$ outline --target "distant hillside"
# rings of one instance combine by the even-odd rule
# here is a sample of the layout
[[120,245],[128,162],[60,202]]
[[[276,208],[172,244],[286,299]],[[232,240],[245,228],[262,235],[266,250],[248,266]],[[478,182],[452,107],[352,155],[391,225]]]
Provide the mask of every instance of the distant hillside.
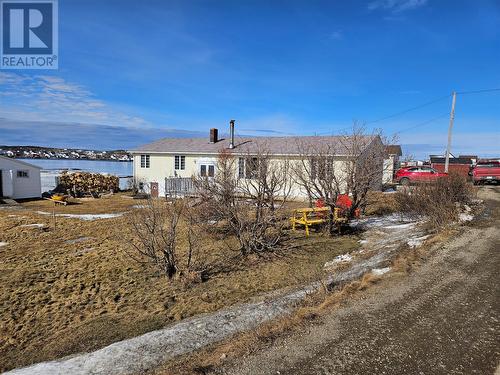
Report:
[[91,150],[78,149],[60,148],[56,148],[33,146],[0,146],[0,155],[15,158],[44,159],[75,159],[98,160],[125,161],[131,161],[132,159],[131,155],[124,150],[113,150],[109,151]]

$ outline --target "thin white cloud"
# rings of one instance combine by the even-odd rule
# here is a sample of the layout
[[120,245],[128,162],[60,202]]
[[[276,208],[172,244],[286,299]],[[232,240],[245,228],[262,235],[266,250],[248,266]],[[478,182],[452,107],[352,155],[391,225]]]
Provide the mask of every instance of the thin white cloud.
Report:
[[15,73],[8,73],[0,72],[0,117],[22,120],[43,121],[58,121],[88,123],[98,123],[117,126],[130,126],[149,125],[148,121],[136,116],[132,116],[115,109],[103,101],[96,98],[93,93],[82,86],[65,80],[59,77],[42,75],[32,76]]
[[427,0],[376,0],[369,3],[368,6],[368,10],[377,10],[379,9],[388,10],[394,13],[397,13],[407,11],[421,7],[427,4]]

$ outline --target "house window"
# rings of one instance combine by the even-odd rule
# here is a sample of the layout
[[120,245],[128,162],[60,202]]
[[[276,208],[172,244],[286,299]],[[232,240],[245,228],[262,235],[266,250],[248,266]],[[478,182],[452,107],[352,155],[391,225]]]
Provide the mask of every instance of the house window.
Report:
[[325,156],[321,156],[310,159],[310,177],[312,180],[321,179],[330,179],[334,177],[334,162],[333,157]]
[[29,178],[29,172],[26,170],[17,170],[17,178]]
[[200,164],[200,176],[205,177],[214,177],[215,173],[215,166],[213,165],[206,165],[202,164],[201,166]]
[[175,170],[185,170],[185,156],[183,155],[175,155],[174,158],[174,164]]
[[245,174],[245,159],[240,157],[238,160],[238,178],[244,178]]
[[245,161],[245,178],[248,179],[252,179],[257,177],[258,167],[258,160],[255,156],[251,158],[247,158]]
[[141,168],[150,168],[150,155],[141,155]]
[[263,165],[259,163],[258,157],[248,157],[246,158],[238,158],[238,178],[253,179],[257,177],[258,173],[259,165],[262,167]]

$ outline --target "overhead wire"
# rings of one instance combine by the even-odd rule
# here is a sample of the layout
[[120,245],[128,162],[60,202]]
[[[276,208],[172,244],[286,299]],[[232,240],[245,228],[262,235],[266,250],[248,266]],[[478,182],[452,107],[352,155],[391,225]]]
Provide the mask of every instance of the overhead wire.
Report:
[[[365,124],[371,124],[383,121],[417,110],[439,102],[452,96],[452,94],[445,95],[419,105],[382,117],[378,119],[366,122]],[[404,129],[396,133],[400,133],[420,127],[424,126],[437,120],[449,115],[449,113],[444,114],[415,125]],[[463,95],[484,93],[500,91],[500,88],[491,88],[487,89],[464,91],[456,91],[456,95]],[[332,131],[317,133],[315,131],[314,135],[320,135],[335,134],[333,129]],[[346,128],[336,129],[335,131],[338,132],[349,129],[351,127],[344,127]]]
[[366,122],[366,124],[376,123],[379,122],[405,114],[412,111],[425,107],[443,100],[452,96],[449,93],[448,95],[437,98],[430,101],[417,106],[406,109],[387,116],[371,121]]

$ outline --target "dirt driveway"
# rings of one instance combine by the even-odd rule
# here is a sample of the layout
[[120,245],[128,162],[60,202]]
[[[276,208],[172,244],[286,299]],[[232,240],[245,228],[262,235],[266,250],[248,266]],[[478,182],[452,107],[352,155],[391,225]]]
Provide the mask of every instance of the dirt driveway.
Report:
[[244,358],[228,362],[216,373],[223,374],[462,374],[493,374],[500,362],[500,229],[500,188],[487,187],[481,190],[480,195],[487,203],[486,216],[435,252],[423,266],[407,277],[391,277],[366,292],[360,297],[352,299],[344,306],[328,315],[318,324],[311,325],[304,332],[281,339],[273,347]]

